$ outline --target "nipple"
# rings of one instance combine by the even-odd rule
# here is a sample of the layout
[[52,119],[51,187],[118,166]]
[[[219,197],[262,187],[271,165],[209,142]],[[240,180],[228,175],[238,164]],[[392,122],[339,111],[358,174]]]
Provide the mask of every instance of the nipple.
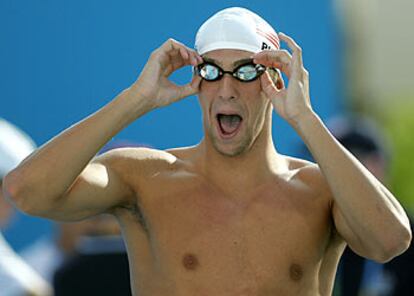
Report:
[[198,267],[199,263],[197,258],[195,255],[188,253],[183,256],[182,263],[185,268],[189,270],[194,270]]
[[302,278],[303,274],[303,269],[300,265],[296,264],[292,264],[290,267],[290,278],[294,281],[298,281]]

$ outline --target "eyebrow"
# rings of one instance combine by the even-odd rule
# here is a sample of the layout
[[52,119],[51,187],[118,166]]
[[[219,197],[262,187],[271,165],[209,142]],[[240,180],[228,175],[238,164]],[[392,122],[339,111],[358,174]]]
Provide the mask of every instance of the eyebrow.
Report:
[[[241,59],[234,62],[233,61],[233,66],[236,67],[245,64],[254,62],[252,58],[244,58],[246,59]],[[212,63],[218,65],[222,67],[223,66],[221,62],[207,57],[203,57],[203,59],[205,62]]]

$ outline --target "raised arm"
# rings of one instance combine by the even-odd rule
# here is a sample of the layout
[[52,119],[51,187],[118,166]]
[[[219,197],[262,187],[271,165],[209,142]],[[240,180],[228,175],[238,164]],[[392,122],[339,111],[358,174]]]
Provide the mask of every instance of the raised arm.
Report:
[[171,82],[168,78],[172,72],[186,65],[195,65],[201,62],[201,58],[195,52],[177,41],[170,39],[152,53],[138,80],[129,88],[125,90],[100,110],[64,131],[38,149],[4,178],[3,188],[5,195],[19,208],[29,214],[65,220],[74,220],[83,218],[103,212],[115,206],[128,201],[133,191],[120,173],[123,169],[122,162],[118,161],[121,157],[115,153],[92,160],[101,147],[131,122],[153,109],[167,105],[197,92],[200,78],[195,76],[191,82],[183,86],[178,86]]
[[280,38],[285,41],[292,50],[292,55],[286,51],[269,51],[256,54],[254,61],[269,66],[276,67],[283,71],[289,79],[289,84],[287,89],[278,90],[268,76],[262,75],[261,79],[263,92],[272,100],[274,108],[299,134],[316,160],[329,188],[328,192],[332,192],[332,214],[337,231],[355,252],[362,256],[381,262],[387,261],[400,254],[408,248],[411,240],[411,231],[409,221],[402,207],[390,191],[382,184],[349,152],[333,137],[311,107],[309,93],[309,80],[308,73],[303,66],[301,48],[289,37],[280,33]]

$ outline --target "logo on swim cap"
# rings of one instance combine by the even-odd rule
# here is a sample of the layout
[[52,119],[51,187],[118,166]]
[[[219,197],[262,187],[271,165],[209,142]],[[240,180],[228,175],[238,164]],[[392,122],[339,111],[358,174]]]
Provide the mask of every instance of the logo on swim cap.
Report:
[[233,7],[219,11],[202,24],[196,35],[195,48],[200,55],[216,49],[236,49],[248,51],[256,53],[262,50],[279,49],[280,45],[279,39],[274,29],[262,18],[248,9],[237,7]]
[[267,44],[264,42],[263,41],[261,49],[263,50],[270,49],[272,48]]

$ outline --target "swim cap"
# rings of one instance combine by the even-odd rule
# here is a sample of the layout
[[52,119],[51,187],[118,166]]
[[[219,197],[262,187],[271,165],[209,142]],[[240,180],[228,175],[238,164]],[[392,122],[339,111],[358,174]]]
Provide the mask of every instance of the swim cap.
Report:
[[247,9],[239,7],[233,7],[219,11],[202,24],[196,35],[195,46],[196,51],[201,55],[210,51],[218,49],[236,49],[248,51],[255,53],[267,49],[280,49],[280,44],[279,39],[275,31],[266,21],[256,14]]
[[27,156],[35,149],[35,145],[32,139],[26,134],[15,126],[5,120],[0,118],[0,178],[4,177],[7,173],[15,167]]

